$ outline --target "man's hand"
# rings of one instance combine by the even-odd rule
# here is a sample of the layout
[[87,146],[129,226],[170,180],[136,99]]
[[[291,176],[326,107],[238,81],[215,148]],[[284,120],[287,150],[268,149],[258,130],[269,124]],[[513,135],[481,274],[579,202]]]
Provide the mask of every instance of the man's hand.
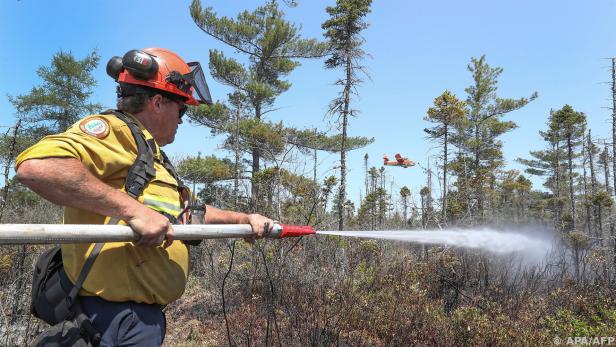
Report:
[[158,246],[165,240],[163,247],[166,248],[172,245],[174,238],[174,231],[170,222],[165,216],[144,206],[144,208],[136,212],[135,216],[125,221],[140,237],[139,240],[134,244],[140,246]]
[[[250,224],[252,228],[254,238],[261,238],[267,233],[271,231],[275,222],[271,219],[263,216],[259,214],[249,214],[247,217],[248,224]],[[268,230],[266,232],[265,227],[267,223]]]
[[245,241],[250,243],[257,238],[262,238],[266,234],[265,225],[268,224],[268,232],[272,230],[275,222],[271,219],[258,214],[249,214],[238,212],[223,210],[207,205],[205,209],[205,224],[250,224],[252,229],[253,235],[252,237],[244,238]]

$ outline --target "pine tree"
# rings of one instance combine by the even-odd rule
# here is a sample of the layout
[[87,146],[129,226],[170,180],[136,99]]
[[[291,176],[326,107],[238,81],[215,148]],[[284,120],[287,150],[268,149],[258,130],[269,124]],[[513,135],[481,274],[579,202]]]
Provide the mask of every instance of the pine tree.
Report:
[[324,180],[322,188],[322,195],[323,207],[324,213],[327,212],[327,204],[329,200],[330,195],[333,189],[338,182],[337,178],[334,176],[329,176]]
[[443,162],[442,195],[442,214],[443,222],[447,223],[447,178],[449,157],[448,157],[451,138],[455,129],[461,127],[465,119],[466,109],[465,103],[457,99],[453,93],[446,91],[434,100],[434,107],[429,108],[425,120],[439,125],[429,128],[423,130],[428,134],[428,138],[436,140],[442,145]]
[[[551,195],[548,199],[548,205],[553,212],[555,223],[561,231],[563,228],[563,206],[565,206],[567,201],[566,194],[562,193],[566,191],[563,171],[566,167],[566,153],[561,145],[560,130],[554,122],[549,122],[547,131],[538,132],[547,144],[547,149],[538,151],[530,151],[530,154],[533,159],[525,159],[519,158],[516,160],[526,166],[525,172],[529,174],[545,178],[544,186],[551,191]],[[549,114],[554,114],[551,110]]]
[[[262,146],[269,137],[268,125],[261,126],[262,117],[272,106],[277,96],[289,89],[292,84],[282,79],[300,65],[297,59],[323,57],[327,50],[327,46],[312,39],[302,39],[299,34],[299,28],[284,19],[284,13],[279,9],[276,1],[272,1],[250,12],[245,10],[234,19],[218,16],[211,7],[203,8],[200,0],[193,0],[190,7],[190,13],[194,21],[205,33],[226,44],[248,57],[248,66],[244,66],[236,60],[217,50],[210,50],[210,70],[214,79],[233,88],[246,97],[253,112],[252,134],[258,137],[250,145],[253,179],[260,169],[260,160],[265,150]],[[204,119],[201,123],[207,123],[211,117],[220,122],[222,113],[203,110],[201,108],[195,112],[195,117]],[[253,181],[252,190],[253,205],[258,195],[258,186]]]
[[468,68],[473,77],[474,84],[465,89],[468,95],[466,102],[469,108],[469,112],[467,116],[467,127],[462,131],[463,136],[459,137],[456,145],[464,150],[463,157],[457,160],[464,160],[469,170],[465,174],[464,180],[470,180],[472,191],[466,191],[465,194],[474,194],[477,204],[478,220],[481,224],[485,221],[486,189],[495,186],[496,171],[504,165],[502,150],[502,143],[498,138],[502,135],[518,127],[513,121],[504,121],[500,119],[506,114],[521,108],[537,97],[537,92],[533,93],[529,98],[511,99],[504,99],[497,97],[498,79],[503,70],[499,67],[493,68],[485,62],[485,55],[478,58],[472,58]]
[[430,199],[429,197],[431,193],[430,188],[426,186],[425,186],[420,189],[421,204],[421,217],[422,227],[424,230],[427,226],[429,218],[429,216],[431,213],[431,208]]
[[[280,134],[285,143],[291,144],[297,146],[300,151],[311,150],[319,150],[331,153],[336,153],[341,151],[342,145],[342,137],[340,134],[330,135],[324,132],[316,131],[314,129],[300,130],[292,128],[284,128]],[[374,142],[374,138],[370,138],[361,136],[355,137],[347,137],[345,141],[344,148],[345,151],[349,151],[361,148]]]
[[522,175],[521,176],[517,170],[508,170],[503,172],[503,178],[498,183],[499,190],[498,195],[500,203],[499,209],[500,211],[499,215],[505,218],[504,222],[510,222],[519,223],[523,217],[527,217],[524,211],[527,207],[527,202],[526,200],[532,187],[532,182]]
[[188,157],[180,161],[177,166],[178,175],[183,179],[193,184],[193,191],[195,194],[195,184],[210,184],[219,181],[232,179],[234,176],[233,170],[234,166],[230,160],[224,159],[219,159],[213,155],[201,157],[200,153],[195,157]]
[[575,111],[570,105],[566,105],[562,108],[552,113],[550,117],[550,128],[559,131],[559,138],[564,144],[566,149],[567,167],[567,178],[569,185],[569,209],[571,225],[571,229],[575,229],[576,217],[575,203],[574,182],[574,172],[575,166],[574,161],[579,155],[575,154],[578,147],[582,143],[586,121],[586,117],[583,113]]
[[356,95],[356,88],[362,81],[358,73],[364,72],[360,62],[365,55],[361,47],[364,41],[360,33],[369,26],[364,19],[370,11],[371,0],[336,0],[336,6],[326,8],[327,13],[332,17],[323,23],[322,28],[326,31],[324,35],[329,41],[331,49],[331,56],[326,60],[325,65],[327,69],[340,69],[344,71],[343,77],[337,80],[336,85],[342,86],[342,92],[330,103],[329,110],[330,114],[337,115],[342,131],[342,140],[340,154],[340,182],[338,204],[339,221],[338,226],[339,230],[344,230],[344,211],[343,204],[346,200],[346,150],[347,130],[349,117],[356,115],[358,111],[351,108],[352,95]]
[[373,166],[368,170],[369,180],[370,181],[369,188],[369,192],[368,194],[375,191],[377,188],[377,184],[378,172],[377,168]]
[[607,184],[602,191],[595,171],[595,159],[594,159],[599,152],[598,148],[592,139],[591,132],[589,128],[586,139],[586,152],[588,156],[588,160],[591,176],[591,194],[587,203],[592,206],[593,210],[595,226],[594,234],[599,240],[600,245],[603,246],[604,243],[603,238],[603,218],[604,208],[608,208],[612,206],[613,201],[607,189]]
[[38,68],[37,75],[43,80],[41,85],[33,87],[28,94],[16,96],[9,96],[10,101],[16,110],[17,116],[22,122],[25,133],[35,141],[46,135],[64,131],[84,115],[94,113],[102,108],[101,104],[91,103],[89,100],[97,83],[92,74],[93,70],[97,67],[100,58],[95,50],[80,60],[76,59],[71,52],[60,51],[53,56],[50,66],[42,66]]
[[359,208],[357,217],[359,222],[364,225],[368,224],[371,230],[377,230],[379,225],[381,225],[385,219],[385,215],[388,207],[387,200],[387,192],[382,188],[378,187],[370,193],[366,195]]
[[403,186],[400,191],[400,195],[402,199],[403,207],[403,212],[404,226],[407,226],[408,222],[408,201],[410,194],[410,190],[407,186]]

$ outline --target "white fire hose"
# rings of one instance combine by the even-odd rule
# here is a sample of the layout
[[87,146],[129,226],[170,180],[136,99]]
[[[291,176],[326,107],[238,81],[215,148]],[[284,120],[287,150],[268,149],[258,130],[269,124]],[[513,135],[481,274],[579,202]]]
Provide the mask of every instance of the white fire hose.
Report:
[[[118,242],[135,242],[138,238],[130,227],[122,225],[41,224],[0,224],[0,244],[44,244],[77,243]],[[176,240],[183,240],[219,239],[230,238],[244,238],[253,236],[252,227],[248,224],[199,224],[195,225],[173,225]],[[280,224],[274,224],[272,230],[264,236],[271,238],[279,238],[313,234],[316,232],[309,226],[296,226]]]

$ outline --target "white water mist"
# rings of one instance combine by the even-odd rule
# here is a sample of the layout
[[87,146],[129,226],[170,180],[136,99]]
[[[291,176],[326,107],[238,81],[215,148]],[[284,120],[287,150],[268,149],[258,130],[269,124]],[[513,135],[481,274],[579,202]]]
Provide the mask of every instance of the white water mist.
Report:
[[531,258],[536,261],[542,261],[553,247],[553,239],[543,231],[537,230],[525,230],[520,233],[521,228],[514,230],[497,230],[485,227],[478,229],[419,230],[390,230],[368,231],[317,231],[321,234],[336,235],[340,236],[390,240],[410,242],[424,244],[434,244],[458,247],[480,249],[500,255],[519,254],[524,258]]

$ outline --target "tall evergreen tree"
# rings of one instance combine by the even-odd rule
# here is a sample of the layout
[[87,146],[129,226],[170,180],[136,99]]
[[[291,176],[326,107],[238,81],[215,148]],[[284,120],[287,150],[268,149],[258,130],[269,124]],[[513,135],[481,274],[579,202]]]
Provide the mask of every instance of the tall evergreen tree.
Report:
[[567,167],[567,178],[569,185],[569,209],[571,225],[571,229],[575,229],[576,217],[575,201],[574,178],[574,171],[575,167],[574,160],[578,157],[577,150],[583,140],[586,121],[586,116],[581,112],[576,112],[570,105],[566,105],[562,108],[552,113],[550,117],[550,129],[558,129],[560,140],[563,142],[566,149]]
[[499,192],[498,192],[500,216],[505,218],[504,221],[517,223],[521,222],[521,218],[526,218],[525,210],[527,209],[527,202],[526,200],[532,187],[532,182],[515,170],[507,170],[502,173],[503,178],[499,180],[498,184]]
[[322,194],[323,210],[325,214],[327,211],[327,204],[329,200],[330,194],[331,194],[334,187],[338,182],[337,178],[334,176],[328,176],[328,177],[324,179],[323,185],[321,191]]
[[335,84],[341,86],[342,90],[336,98],[330,103],[329,110],[330,114],[337,116],[341,129],[340,173],[340,182],[338,204],[339,221],[338,226],[339,230],[344,230],[344,203],[346,199],[346,145],[349,117],[356,115],[358,111],[351,108],[352,96],[357,94],[357,87],[362,81],[360,74],[365,71],[360,62],[366,54],[361,47],[364,41],[361,32],[369,26],[364,19],[370,11],[371,0],[336,0],[336,6],[325,8],[330,17],[321,27],[326,31],[324,35],[329,40],[331,48],[331,56],[326,60],[325,65],[327,69],[340,69],[344,70],[343,77],[337,80]]
[[43,80],[41,85],[33,87],[28,94],[8,97],[16,110],[17,116],[21,121],[25,132],[35,140],[49,134],[61,132],[67,129],[81,117],[90,113],[94,113],[102,108],[101,104],[91,103],[89,100],[97,83],[91,72],[97,67],[100,58],[95,50],[80,60],[75,58],[71,52],[60,51],[53,56],[50,66],[42,66],[38,68],[37,75]]
[[[246,97],[253,112],[253,126],[258,130],[264,130],[259,124],[264,114],[269,111],[277,96],[289,89],[291,84],[283,79],[300,64],[296,59],[323,57],[327,50],[326,45],[313,39],[302,39],[299,34],[299,28],[284,19],[284,13],[279,9],[276,1],[272,1],[250,12],[246,11],[239,14],[235,20],[227,17],[217,15],[211,7],[203,8],[200,0],[193,0],[190,7],[190,13],[194,21],[205,33],[226,44],[248,57],[248,66],[243,65],[235,59],[225,56],[223,52],[216,50],[210,50],[210,72],[217,81],[232,87]],[[261,145],[264,139],[262,136],[251,144],[253,179],[260,169],[260,161],[264,151]],[[196,117],[217,117],[217,113],[208,111],[196,112]],[[258,187],[253,181],[252,190],[253,202],[257,199]],[[258,131],[255,135],[261,135]]]
[[496,171],[504,165],[502,150],[502,143],[499,139],[500,136],[518,127],[513,121],[503,121],[502,117],[508,113],[521,108],[537,97],[537,92],[533,93],[529,98],[511,99],[499,98],[496,93],[498,88],[498,78],[503,71],[501,67],[492,68],[485,60],[485,55],[478,58],[472,58],[468,68],[472,75],[474,84],[465,89],[468,95],[466,102],[469,108],[469,112],[467,116],[467,126],[463,131],[456,144],[463,149],[463,157],[457,159],[464,161],[465,171],[457,173],[464,175],[463,179],[471,184],[464,187],[472,189],[464,193],[474,196],[477,204],[478,222],[483,223],[485,219],[486,190],[495,186]]
[[367,195],[361,203],[360,207],[358,210],[358,221],[364,225],[369,226],[370,230],[378,230],[380,225],[385,219],[385,215],[388,207],[387,200],[387,192],[382,188],[379,187]]
[[516,160],[526,166],[525,172],[529,174],[545,178],[544,186],[550,190],[551,194],[548,204],[553,212],[555,223],[560,231],[564,227],[563,222],[563,207],[566,203],[566,194],[562,194],[566,191],[563,169],[566,168],[566,156],[561,144],[559,128],[554,128],[554,124],[550,122],[548,131],[539,131],[541,136],[547,144],[546,150],[530,151],[530,156],[534,159],[525,159],[519,158]]
[[432,212],[432,207],[430,203],[430,188],[426,186],[423,186],[420,191],[421,205],[421,209],[422,213],[421,216],[422,228],[426,229],[429,218],[429,217]]
[[455,129],[461,127],[465,120],[466,108],[465,103],[457,99],[455,95],[447,90],[434,100],[434,107],[429,108],[426,116],[424,120],[437,124],[435,127],[423,129],[428,134],[428,138],[436,140],[442,145],[443,163],[442,192],[442,214],[443,222],[447,223],[447,178],[449,157],[448,157],[451,138]]
[[400,191],[400,195],[402,199],[403,207],[403,212],[404,226],[407,226],[408,222],[408,202],[409,197],[411,194],[410,190],[407,186],[403,186]]

